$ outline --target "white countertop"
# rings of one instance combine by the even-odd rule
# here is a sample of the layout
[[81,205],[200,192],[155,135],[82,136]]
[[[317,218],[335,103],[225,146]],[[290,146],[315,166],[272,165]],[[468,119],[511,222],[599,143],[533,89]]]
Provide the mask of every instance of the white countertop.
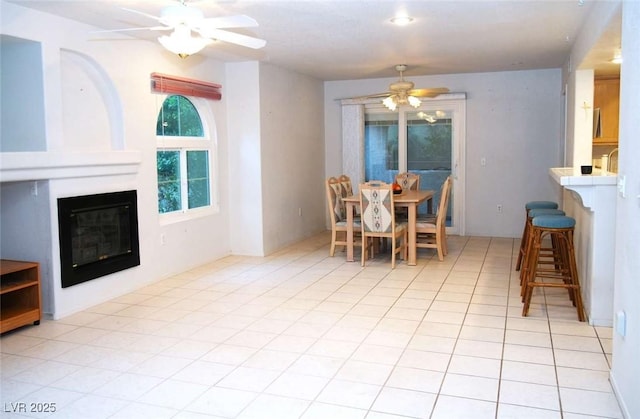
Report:
[[601,185],[617,185],[617,173],[608,172],[602,173],[600,169],[593,169],[593,174],[583,175],[580,168],[566,167],[561,167],[559,168],[550,168],[550,174],[560,185],[565,186],[573,185],[576,186]]

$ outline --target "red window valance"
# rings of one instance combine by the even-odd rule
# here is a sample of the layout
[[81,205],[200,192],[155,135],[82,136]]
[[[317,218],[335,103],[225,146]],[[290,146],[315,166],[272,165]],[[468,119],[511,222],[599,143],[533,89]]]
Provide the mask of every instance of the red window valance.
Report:
[[153,72],[151,75],[151,88],[153,92],[160,93],[178,94],[188,96],[202,97],[213,100],[221,100],[222,95],[220,90],[222,86],[218,84],[181,77],[174,76]]

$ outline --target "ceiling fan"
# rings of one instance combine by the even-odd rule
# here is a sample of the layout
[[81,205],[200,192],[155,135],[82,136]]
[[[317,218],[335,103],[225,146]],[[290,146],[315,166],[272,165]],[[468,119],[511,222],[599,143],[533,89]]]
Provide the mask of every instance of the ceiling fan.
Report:
[[198,52],[215,40],[218,40],[258,50],[266,45],[266,41],[261,39],[222,29],[248,27],[257,27],[258,23],[254,18],[244,15],[205,18],[202,11],[189,5],[187,0],[178,0],[178,4],[165,7],[160,11],[160,16],[156,16],[137,10],[126,8],[121,9],[144,16],[159,22],[163,26],[157,26],[108,30],[98,32],[116,32],[140,30],[163,31],[173,30],[171,34],[158,37],[158,41],[167,49],[183,58]]
[[448,88],[436,88],[414,89],[414,83],[410,81],[405,80],[403,74],[407,69],[407,65],[401,64],[394,67],[400,74],[400,79],[389,86],[389,91],[381,93],[363,96],[356,99],[385,97],[383,104],[390,110],[395,111],[398,106],[408,104],[416,108],[421,105],[420,97],[435,97],[443,93],[449,92]]

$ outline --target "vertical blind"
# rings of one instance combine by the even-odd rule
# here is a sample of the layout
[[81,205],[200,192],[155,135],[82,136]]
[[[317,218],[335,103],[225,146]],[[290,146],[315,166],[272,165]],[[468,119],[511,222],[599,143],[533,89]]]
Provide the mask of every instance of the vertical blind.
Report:
[[222,95],[220,89],[223,87],[219,84],[207,82],[181,77],[168,75],[155,72],[151,74],[151,86],[152,92],[159,93],[180,94],[180,95],[200,97],[213,100],[221,100]]

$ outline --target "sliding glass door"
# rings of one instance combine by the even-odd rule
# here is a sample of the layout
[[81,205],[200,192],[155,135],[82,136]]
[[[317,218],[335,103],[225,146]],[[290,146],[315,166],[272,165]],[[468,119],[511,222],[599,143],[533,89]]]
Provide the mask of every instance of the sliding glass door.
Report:
[[398,172],[399,165],[398,120],[398,113],[385,112],[381,113],[365,112],[365,180],[381,180],[389,183],[393,182],[395,176]]
[[[440,199],[440,188],[447,176],[452,175],[455,180],[447,213],[447,228],[449,233],[462,233],[459,214],[463,204],[462,198],[463,168],[458,166],[458,161],[463,161],[464,143],[464,101],[435,101],[424,101],[420,108],[402,107],[396,112],[391,112],[377,104],[367,105],[365,109],[365,127],[364,152],[365,180],[381,180],[391,183],[397,173],[407,171],[421,175],[420,188],[437,191],[433,201],[436,206]],[[427,212],[426,203],[418,208],[420,214]]]
[[[427,112],[422,110],[415,112],[406,112],[406,165],[407,171],[419,174],[421,189],[429,189],[437,191],[432,202],[438,203],[440,199],[440,188],[444,181],[452,172],[453,154],[452,156],[453,143],[451,117],[451,112],[438,110],[439,111]],[[454,198],[452,193],[447,212],[447,225],[452,227],[452,209]],[[426,212],[426,203],[419,207],[419,213]]]

